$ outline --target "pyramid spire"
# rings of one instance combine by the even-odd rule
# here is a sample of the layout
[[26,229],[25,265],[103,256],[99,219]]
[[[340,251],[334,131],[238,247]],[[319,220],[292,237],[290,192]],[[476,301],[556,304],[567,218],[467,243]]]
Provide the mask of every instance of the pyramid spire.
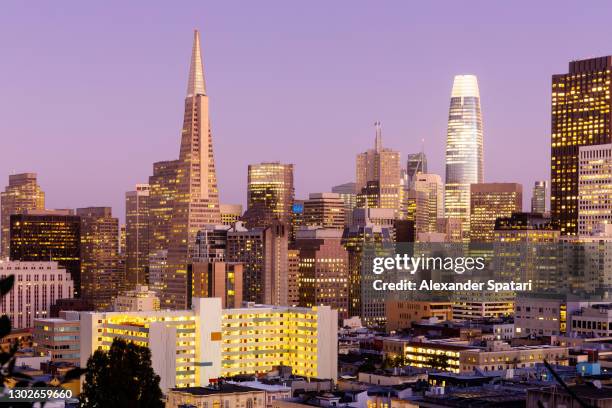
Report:
[[206,95],[203,65],[200,44],[200,35],[198,30],[194,30],[194,39],[191,59],[188,85],[187,92],[187,97],[191,97],[197,95]]

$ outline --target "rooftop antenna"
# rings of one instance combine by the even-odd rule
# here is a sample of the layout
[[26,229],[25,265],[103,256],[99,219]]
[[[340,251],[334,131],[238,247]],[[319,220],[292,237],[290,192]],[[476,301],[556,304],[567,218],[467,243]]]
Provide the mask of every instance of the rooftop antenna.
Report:
[[374,124],[375,128],[375,148],[376,152],[380,152],[382,149],[382,139],[381,122],[377,120]]

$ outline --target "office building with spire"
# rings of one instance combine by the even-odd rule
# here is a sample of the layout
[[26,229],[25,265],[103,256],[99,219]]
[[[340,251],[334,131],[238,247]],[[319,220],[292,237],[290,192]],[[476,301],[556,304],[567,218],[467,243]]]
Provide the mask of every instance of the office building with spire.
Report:
[[[153,239],[155,243],[150,250],[156,256],[167,250],[167,263],[163,275],[162,307],[177,308],[186,308],[188,301],[187,272],[189,260],[193,253],[197,233],[208,224],[221,224],[221,219],[209,113],[209,101],[206,89],[200,43],[200,34],[196,29],[194,36],[186,98],[184,108],[184,117],[178,161],[165,162],[154,169],[153,180],[150,180],[152,201],[150,210],[153,215]],[[168,196],[170,203],[160,199],[164,194]]]
[[468,233],[470,224],[470,185],[476,183],[482,183],[484,179],[483,172],[483,128],[479,88],[476,75],[457,75],[454,79],[451,96],[448,121],[445,160],[446,166],[445,193],[445,217],[462,218],[462,230]]
[[41,189],[37,182],[37,175],[34,173],[17,174],[9,175],[9,183],[4,192],[0,193],[0,201],[1,245],[0,258],[5,258],[9,256],[10,252],[9,244],[10,242],[10,216],[13,214],[20,214],[28,210],[43,210],[45,207],[45,194]]
[[357,193],[364,197],[360,202],[362,207],[369,206],[374,203],[377,208],[388,208],[396,210],[399,214],[401,207],[401,176],[400,153],[397,151],[383,147],[382,138],[382,130],[380,122],[375,122],[375,147],[357,155],[356,162],[356,187]]

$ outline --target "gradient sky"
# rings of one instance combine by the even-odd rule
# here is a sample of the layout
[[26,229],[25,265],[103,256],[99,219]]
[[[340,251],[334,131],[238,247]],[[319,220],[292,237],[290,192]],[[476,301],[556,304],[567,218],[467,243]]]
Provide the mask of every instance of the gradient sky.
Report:
[[522,182],[528,199],[534,179],[549,179],[550,75],[567,71],[568,60],[612,54],[612,1],[590,1],[587,8],[574,1],[308,1],[201,1],[3,2],[0,11],[0,184],[3,189],[9,173],[35,171],[46,194],[49,209],[112,205],[114,213],[123,219],[124,195],[135,183],[147,182],[154,161],[177,159],[193,29],[201,29],[207,89],[210,97],[214,147],[222,203],[245,202],[248,163],[277,160],[295,163],[296,197],[303,198],[310,192],[329,191],[332,185],[354,180],[354,155],[373,145],[375,120],[382,120],[384,144],[405,154],[418,151],[423,137],[431,171],[443,175],[445,131],[453,75],[472,73],[479,77],[484,123],[485,181]]

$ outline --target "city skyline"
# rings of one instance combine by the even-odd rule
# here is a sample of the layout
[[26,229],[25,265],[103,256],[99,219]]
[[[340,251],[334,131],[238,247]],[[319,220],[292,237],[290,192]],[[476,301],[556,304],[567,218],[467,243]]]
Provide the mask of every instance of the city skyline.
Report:
[[[276,160],[295,164],[296,198],[306,198],[310,192],[330,192],[331,186],[354,180],[354,155],[370,146],[374,121],[382,120],[386,145],[401,152],[403,164],[407,154],[420,151],[423,137],[431,173],[443,175],[444,144],[449,92],[454,74],[476,74],[479,78],[486,124],[485,182],[518,182],[529,187],[535,180],[548,179],[550,128],[550,76],[565,71],[569,60],[611,53],[604,40],[583,42],[579,39],[606,37],[606,29],[593,22],[583,32],[556,33],[570,42],[562,48],[552,41],[546,55],[537,56],[537,48],[553,39],[546,32],[529,44],[523,43],[546,8],[538,4],[530,18],[502,6],[483,6],[490,20],[476,24],[479,29],[465,32],[468,39],[494,34],[498,48],[510,48],[502,59],[487,58],[494,41],[482,39],[464,49],[465,57],[433,38],[433,43],[449,63],[440,69],[439,59],[409,39],[416,33],[432,33],[437,27],[428,25],[408,29],[410,21],[404,12],[394,17],[390,7],[378,11],[358,4],[341,26],[354,33],[351,27],[366,18],[366,11],[377,14],[371,27],[350,40],[333,26],[331,19],[321,17],[320,32],[330,35],[330,44],[325,44],[318,32],[308,37],[310,27],[300,24],[290,27],[299,16],[290,13],[280,24],[287,38],[276,40],[268,29],[251,38],[244,33],[253,24],[240,17],[233,24],[244,24],[244,28],[230,34],[232,10],[213,5],[187,7],[181,11],[151,8],[155,22],[166,12],[173,23],[166,28],[147,25],[134,32],[119,24],[117,32],[101,37],[105,20],[111,17],[92,6],[77,6],[73,12],[44,21],[28,6],[8,6],[7,16],[31,12],[31,23],[50,30],[48,39],[7,22],[0,29],[14,32],[4,54],[13,61],[0,83],[7,96],[0,106],[6,119],[0,126],[0,134],[23,141],[9,144],[1,154],[1,174],[36,172],[50,208],[112,206],[115,215],[124,220],[124,194],[137,183],[145,183],[155,161],[177,156],[176,137],[181,118],[180,106],[183,96],[190,37],[194,28],[202,30],[202,47],[210,88],[221,203],[245,203],[247,164]],[[70,51],[90,40],[94,51],[75,60]],[[54,27],[65,19],[76,21],[76,15],[84,19],[71,28]],[[40,75],[31,77],[33,55],[44,69]],[[597,19],[606,13],[595,8],[579,18]],[[428,6],[419,6],[415,16],[428,16],[434,11]],[[498,24],[516,17],[522,30]],[[351,100],[365,91],[364,107],[356,107]],[[300,57],[291,62],[279,57],[289,50]],[[512,103],[520,93],[527,96],[518,107]],[[537,64],[516,64],[536,55]],[[330,9],[336,16],[345,9],[337,4]],[[85,158],[90,145],[94,146],[98,154]],[[517,166],[516,157],[522,157],[530,166]],[[123,22],[137,11],[127,7]],[[339,45],[346,51],[340,55],[331,54]],[[80,38],[69,38],[75,30],[82,30]],[[315,153],[321,157],[313,167],[311,158]],[[508,10],[504,18],[491,10]],[[448,23],[450,16],[443,14],[440,23]],[[506,114],[526,118],[518,122]],[[248,51],[259,39],[257,51]],[[37,98],[24,98],[34,90]],[[307,121],[302,113],[311,108]],[[389,52],[393,47],[406,53]],[[358,48],[359,39],[368,40]],[[463,23],[476,21],[475,15]],[[289,12],[281,7],[276,13]],[[470,10],[459,10],[461,16]]]

